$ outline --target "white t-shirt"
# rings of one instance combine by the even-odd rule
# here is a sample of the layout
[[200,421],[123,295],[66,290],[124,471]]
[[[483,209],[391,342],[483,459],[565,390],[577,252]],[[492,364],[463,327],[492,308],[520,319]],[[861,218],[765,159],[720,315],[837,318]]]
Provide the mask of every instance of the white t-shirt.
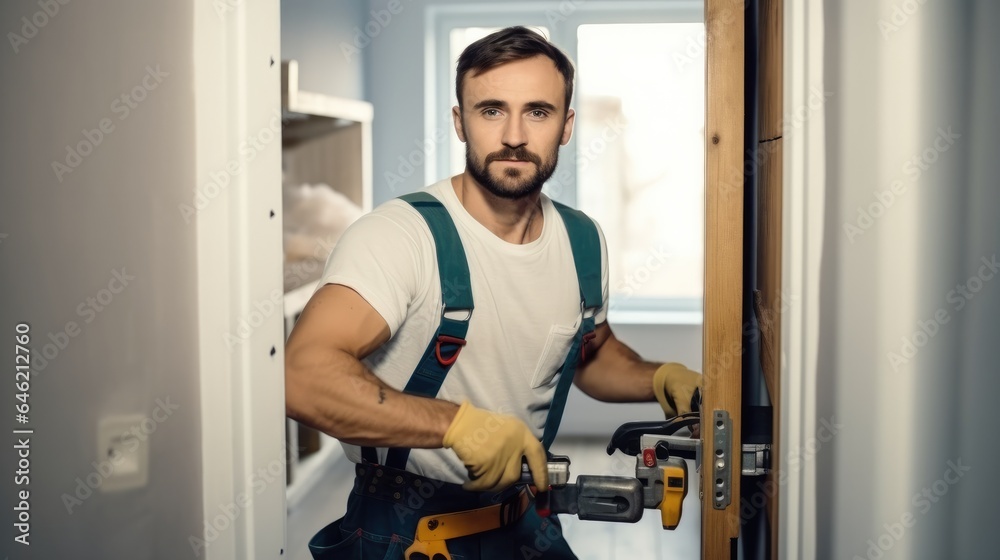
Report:
[[[442,202],[453,218],[468,259],[474,303],[465,345],[436,397],[458,403],[468,398],[474,406],[517,416],[540,438],[561,368],[581,320],[580,293],[569,238],[562,220],[549,198],[541,195],[544,222],[540,238],[526,244],[512,244],[499,238],[471,216],[458,200],[449,178],[425,189]],[[402,391],[439,325],[442,301],[433,237],[423,217],[410,204],[394,198],[358,220],[342,236],[329,257],[320,286],[334,282],[354,289],[382,316],[391,331],[391,339],[365,359],[364,364],[391,387]],[[406,470],[450,482],[467,481],[467,471],[451,449],[412,449]],[[605,239],[599,227],[604,307],[595,314],[596,325],[606,320],[608,296],[608,271]],[[348,457],[357,463],[362,459],[359,446],[342,444]],[[379,462],[385,461],[386,448],[379,448]]]

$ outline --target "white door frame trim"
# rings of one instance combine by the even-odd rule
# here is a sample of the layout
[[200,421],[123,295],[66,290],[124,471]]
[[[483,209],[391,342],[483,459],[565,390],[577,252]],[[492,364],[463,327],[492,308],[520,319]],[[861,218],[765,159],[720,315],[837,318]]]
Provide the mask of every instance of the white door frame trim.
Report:
[[[824,95],[815,109],[817,90],[823,92],[823,7],[820,1],[784,2],[783,132],[784,154],[783,162],[782,285],[790,300],[781,322],[781,449],[786,451],[780,456],[782,477],[779,510],[779,557],[809,560],[816,558],[816,465],[808,450],[816,446],[816,379],[819,332],[819,277],[823,230],[825,183]],[[803,119],[796,119],[799,114],[808,115]]]
[[197,229],[198,334],[199,346],[203,515],[203,532],[188,539],[196,556],[210,560],[280,558],[285,550],[285,494],[282,260],[280,53],[280,8],[278,0],[248,2],[198,2],[194,3],[196,170],[187,220]]

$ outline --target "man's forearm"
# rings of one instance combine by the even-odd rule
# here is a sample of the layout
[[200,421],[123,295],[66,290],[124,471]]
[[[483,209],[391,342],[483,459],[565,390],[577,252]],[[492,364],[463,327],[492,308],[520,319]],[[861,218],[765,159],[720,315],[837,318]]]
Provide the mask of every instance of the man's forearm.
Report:
[[357,445],[384,447],[436,448],[442,446],[443,437],[458,409],[458,405],[447,401],[404,394],[389,387],[372,373],[358,360],[346,352],[319,350],[311,352],[301,351],[286,363],[286,413],[291,418],[322,431],[344,442]]
[[643,361],[640,356],[611,335],[600,347],[596,354],[578,369],[574,382],[581,390],[593,398],[607,402],[646,402],[655,400],[652,383],[653,375],[660,364]]

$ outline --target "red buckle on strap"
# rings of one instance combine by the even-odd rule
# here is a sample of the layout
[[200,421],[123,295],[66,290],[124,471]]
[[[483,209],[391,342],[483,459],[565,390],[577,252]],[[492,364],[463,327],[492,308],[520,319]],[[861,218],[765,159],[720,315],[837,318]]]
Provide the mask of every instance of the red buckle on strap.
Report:
[[591,331],[584,334],[582,338],[581,350],[580,361],[582,363],[586,361],[587,357],[587,349],[590,343],[596,336],[596,331]]
[[[455,362],[462,348],[466,343],[465,339],[458,338],[445,335],[439,335],[437,341],[435,351],[437,359],[442,366],[450,366]],[[444,358],[441,353],[441,347],[442,343],[458,344],[458,347],[452,356]]]

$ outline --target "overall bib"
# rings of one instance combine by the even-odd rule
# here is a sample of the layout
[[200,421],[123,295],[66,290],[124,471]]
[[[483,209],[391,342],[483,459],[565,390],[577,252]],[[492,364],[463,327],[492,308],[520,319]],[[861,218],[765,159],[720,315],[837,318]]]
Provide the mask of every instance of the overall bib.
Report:
[[[493,506],[488,512],[494,528],[446,540],[447,554],[454,560],[576,559],[563,537],[561,527],[556,517],[541,518],[535,511],[533,502],[518,485],[496,494],[463,490],[461,485],[430,479],[405,471],[409,448],[390,448],[383,466],[374,447],[362,449],[362,463],[356,466],[356,476],[345,516],[323,528],[309,542],[309,550],[316,560],[356,559],[371,560],[404,559],[404,552],[413,545],[421,518]],[[402,392],[434,398],[463,347],[474,305],[468,263],[459,234],[446,208],[433,196],[422,191],[399,197],[420,212],[434,237],[443,303],[440,325]],[[586,343],[594,337],[594,315],[602,305],[600,242],[596,226],[585,214],[553,201],[569,235],[579,285],[582,320],[563,364],[546,421],[542,441],[546,451],[555,439],[577,364],[585,358]],[[413,554],[409,560],[444,560],[447,556]],[[466,312],[460,320],[445,315]],[[422,530],[436,529],[437,519]]]

